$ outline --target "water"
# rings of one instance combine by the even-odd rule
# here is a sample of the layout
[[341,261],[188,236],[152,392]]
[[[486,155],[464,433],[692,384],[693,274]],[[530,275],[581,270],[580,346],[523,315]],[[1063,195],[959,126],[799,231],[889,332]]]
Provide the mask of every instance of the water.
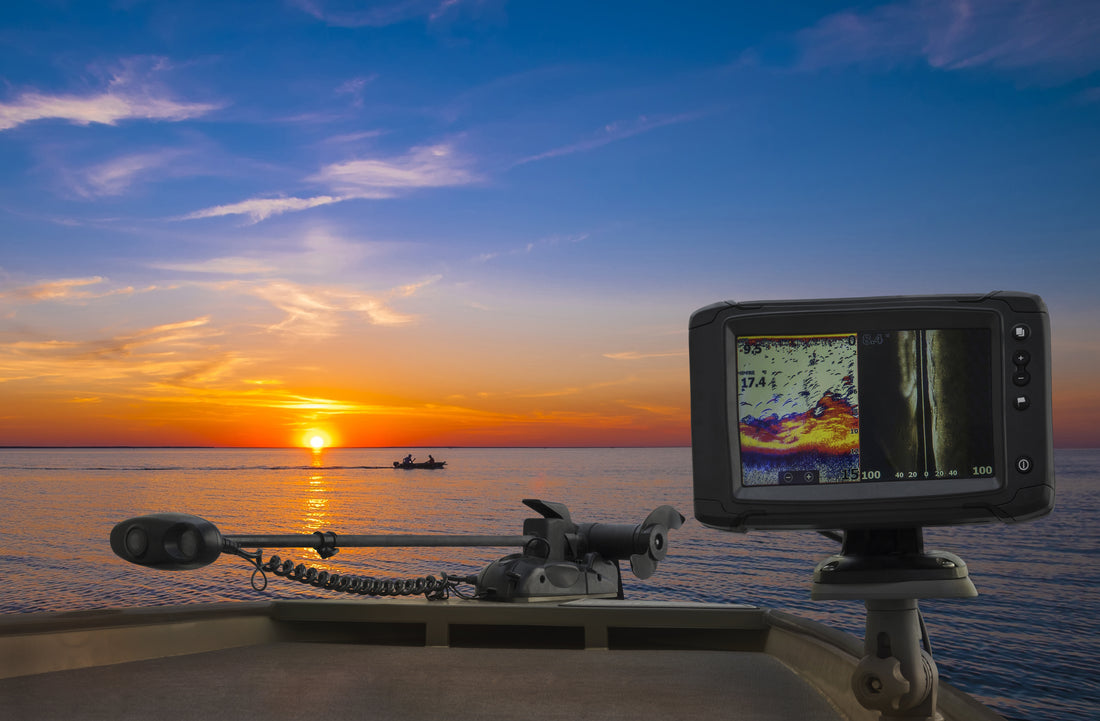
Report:
[[[0,463],[0,612],[14,613],[334,594],[272,577],[264,594],[251,589],[247,564],[227,556],[207,568],[185,572],[159,572],[128,564],[111,554],[107,538],[114,523],[134,515],[178,510],[207,518],[228,534],[289,533],[435,533],[520,534],[523,519],[534,514],[519,502],[531,497],[566,503],[576,522],[638,523],[657,505],[671,504],[690,518],[683,528],[671,533],[671,552],[652,578],[642,582],[626,572],[624,585],[627,598],[737,602],[777,607],[862,635],[863,608],[861,603],[809,601],[809,580],[815,563],[838,549],[834,543],[812,532],[725,534],[706,529],[693,520],[689,449],[460,449],[432,451],[449,465],[442,471],[402,471],[390,465],[405,452],[368,449],[331,449],[318,454],[296,449],[1,449]],[[981,596],[975,600],[921,601],[942,676],[1010,718],[1065,721],[1100,717],[1100,691],[1092,668],[1100,652],[1096,619],[1100,614],[1100,538],[1095,525],[1100,489],[1100,449],[1057,452],[1058,507],[1050,516],[1028,524],[926,529],[926,546],[956,553],[966,560]],[[326,563],[302,548],[277,552],[315,566],[367,575],[405,577],[446,572],[467,575],[514,549],[378,549],[346,549]]]

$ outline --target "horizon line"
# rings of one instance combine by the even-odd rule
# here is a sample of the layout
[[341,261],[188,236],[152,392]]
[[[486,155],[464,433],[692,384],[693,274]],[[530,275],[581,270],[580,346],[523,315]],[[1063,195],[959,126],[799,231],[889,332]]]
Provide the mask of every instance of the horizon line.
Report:
[[393,446],[326,446],[320,449],[316,449],[303,445],[264,446],[166,445],[0,445],[0,450],[35,449],[165,449],[177,450],[198,449],[223,450],[277,450],[286,449],[319,452],[342,449],[353,450],[388,450],[418,448],[459,449],[594,449],[617,448],[691,448],[690,444],[599,445],[461,445],[415,446],[411,445]]

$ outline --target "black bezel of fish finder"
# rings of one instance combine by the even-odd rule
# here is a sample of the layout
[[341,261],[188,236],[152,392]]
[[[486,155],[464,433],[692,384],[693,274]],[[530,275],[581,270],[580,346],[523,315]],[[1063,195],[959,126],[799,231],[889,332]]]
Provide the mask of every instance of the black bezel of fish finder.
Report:
[[[696,518],[707,526],[734,531],[754,529],[826,529],[887,528],[1023,521],[1043,515],[1053,508],[1055,491],[1051,413],[1050,326],[1044,302],[1036,295],[1001,291],[983,295],[945,296],[909,296],[793,301],[725,302],[708,306],[693,313],[689,331],[693,468]],[[991,363],[988,381],[992,402],[993,473],[986,476],[803,485],[742,485],[738,417],[731,418],[729,398],[736,398],[736,356],[734,339],[739,336],[845,333],[889,329],[918,330],[951,329],[989,329]]]

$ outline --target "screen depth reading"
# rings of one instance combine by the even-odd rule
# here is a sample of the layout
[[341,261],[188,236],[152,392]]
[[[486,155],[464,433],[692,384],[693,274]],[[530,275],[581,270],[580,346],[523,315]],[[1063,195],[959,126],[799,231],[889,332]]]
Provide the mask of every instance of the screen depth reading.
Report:
[[994,475],[990,329],[979,328],[877,330],[826,334],[737,336],[734,373],[742,485],[765,486],[987,477]]

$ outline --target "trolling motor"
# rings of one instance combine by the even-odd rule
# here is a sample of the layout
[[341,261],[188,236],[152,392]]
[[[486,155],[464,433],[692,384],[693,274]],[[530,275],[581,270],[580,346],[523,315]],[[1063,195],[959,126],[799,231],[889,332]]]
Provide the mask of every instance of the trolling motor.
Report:
[[[332,532],[291,535],[223,535],[211,522],[188,514],[164,513],[135,517],[115,525],[109,538],[115,555],[136,564],[164,570],[185,570],[199,568],[215,561],[222,552],[238,555],[254,566],[252,584],[258,591],[266,587],[266,572],[323,589],[365,595],[424,595],[432,599],[444,599],[452,592],[459,596],[494,601],[532,601],[590,597],[623,597],[619,560],[629,560],[632,572],[640,579],[649,578],[668,551],[668,530],[680,528],[685,518],[668,504],[655,509],[638,525],[590,523],[575,525],[565,504],[526,498],[523,503],[542,516],[524,520],[523,535],[423,535],[403,534],[338,536]],[[264,563],[261,548],[312,548],[325,560],[345,547],[472,547],[517,546],[523,550],[495,561],[474,576],[406,579],[381,579],[319,570],[273,556]],[[464,594],[456,587],[463,582],[477,587],[473,595]],[[257,573],[264,582],[257,586]]]

